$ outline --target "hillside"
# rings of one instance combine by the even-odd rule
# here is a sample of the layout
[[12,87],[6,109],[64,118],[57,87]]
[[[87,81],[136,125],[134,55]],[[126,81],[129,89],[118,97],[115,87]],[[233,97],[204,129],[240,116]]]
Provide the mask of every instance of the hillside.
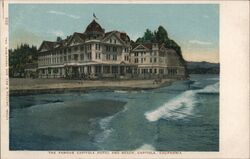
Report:
[[191,61],[187,62],[187,67],[189,74],[219,74],[220,70],[220,64],[218,63],[212,63],[203,61],[201,62],[189,62]]

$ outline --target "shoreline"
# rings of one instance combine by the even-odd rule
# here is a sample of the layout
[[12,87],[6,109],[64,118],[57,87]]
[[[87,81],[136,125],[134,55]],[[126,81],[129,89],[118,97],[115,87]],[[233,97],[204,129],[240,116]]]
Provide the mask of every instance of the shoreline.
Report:
[[9,95],[14,96],[19,96],[39,94],[43,94],[73,92],[81,92],[86,93],[92,91],[101,90],[110,91],[119,90],[128,91],[149,90],[158,88],[171,85],[174,82],[178,80],[176,79],[162,79],[162,83],[154,83],[154,80],[129,80],[113,81],[109,80],[87,81],[75,80],[53,79],[14,79],[10,78],[10,86]]

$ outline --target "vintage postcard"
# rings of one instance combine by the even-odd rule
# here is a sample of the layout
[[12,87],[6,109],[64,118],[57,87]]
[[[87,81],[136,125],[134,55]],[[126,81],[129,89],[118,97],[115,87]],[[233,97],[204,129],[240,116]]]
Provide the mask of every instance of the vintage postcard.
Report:
[[216,1],[212,2],[204,1],[181,1],[177,2],[169,1],[123,1],[119,2],[105,1],[38,1],[1,1],[1,8],[1,155],[1,159],[44,158],[187,158],[249,158],[249,14],[249,4],[245,1],[238,2]]

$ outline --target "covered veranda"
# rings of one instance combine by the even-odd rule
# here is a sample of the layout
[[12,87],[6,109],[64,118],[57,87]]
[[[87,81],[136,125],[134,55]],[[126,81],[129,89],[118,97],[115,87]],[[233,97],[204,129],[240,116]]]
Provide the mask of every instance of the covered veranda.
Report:
[[65,65],[66,75],[71,78],[82,79],[95,79],[110,78],[125,79],[132,78],[135,70],[137,69],[137,65],[123,63],[117,64],[97,63],[88,63],[90,64],[74,65]]

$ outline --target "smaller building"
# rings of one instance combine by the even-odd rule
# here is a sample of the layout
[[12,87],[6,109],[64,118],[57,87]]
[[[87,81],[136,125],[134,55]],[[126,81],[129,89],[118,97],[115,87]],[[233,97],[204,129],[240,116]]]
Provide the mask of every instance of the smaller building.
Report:
[[135,72],[136,76],[140,78],[149,78],[162,77],[160,78],[183,77],[185,74],[185,69],[182,63],[181,62],[180,58],[175,51],[176,50],[165,48],[164,44],[152,43],[137,43],[133,45],[132,44],[132,49],[130,55],[131,63],[136,64],[138,67],[136,71]]
[[38,64],[36,63],[29,63],[25,65],[24,74],[25,78],[35,78],[39,75],[37,75],[37,70]]

